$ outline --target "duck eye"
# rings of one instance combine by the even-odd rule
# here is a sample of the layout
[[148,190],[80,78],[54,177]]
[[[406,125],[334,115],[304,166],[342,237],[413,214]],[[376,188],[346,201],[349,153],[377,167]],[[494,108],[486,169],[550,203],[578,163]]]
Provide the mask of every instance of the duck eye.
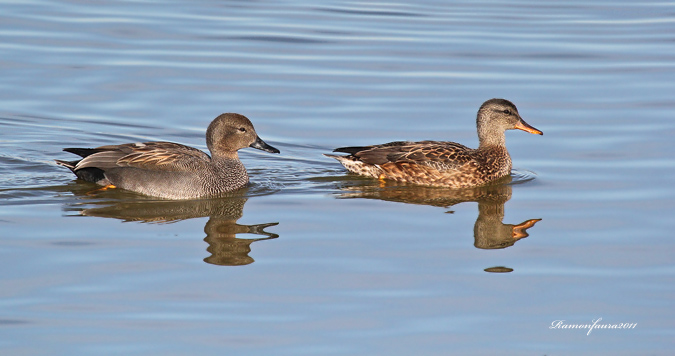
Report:
[[507,115],[511,115],[513,113],[508,109],[506,109],[502,112]]
[[246,132],[246,128],[242,127],[240,127],[239,130],[241,132]]

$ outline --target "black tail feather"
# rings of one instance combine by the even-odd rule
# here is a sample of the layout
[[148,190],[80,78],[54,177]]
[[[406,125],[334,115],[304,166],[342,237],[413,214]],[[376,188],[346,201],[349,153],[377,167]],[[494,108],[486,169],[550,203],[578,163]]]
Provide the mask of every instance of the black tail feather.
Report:
[[364,146],[356,147],[358,146],[355,146],[351,147],[343,147],[334,149],[333,152],[337,152],[346,153],[354,155],[358,152],[366,150],[372,147],[373,146]]
[[[101,169],[93,167],[89,167],[81,169],[76,169],[77,164],[81,161],[74,161],[54,160],[57,164],[68,168],[80,179],[90,182],[95,183],[105,179],[104,171]],[[94,150],[92,149],[63,149],[66,151],[80,155],[82,154],[74,152],[70,150],[75,150],[82,153],[83,151],[78,150]],[[83,153],[85,158],[86,154],[87,155],[95,153],[96,152],[91,152],[87,153]]]
[[78,155],[83,158],[96,153],[105,151],[107,151],[103,149],[91,148],[64,148],[63,151],[72,153]]
[[79,169],[74,172],[78,178],[86,181],[94,183],[98,183],[98,182],[106,179],[105,174],[104,176],[104,171],[98,168],[92,167],[86,167],[88,168]]

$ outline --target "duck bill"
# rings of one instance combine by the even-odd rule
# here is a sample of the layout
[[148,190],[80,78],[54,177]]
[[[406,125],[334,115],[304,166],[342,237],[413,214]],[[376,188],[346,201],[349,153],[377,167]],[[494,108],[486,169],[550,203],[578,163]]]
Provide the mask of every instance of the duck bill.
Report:
[[257,136],[256,135],[256,139],[249,147],[255,148],[264,151],[271,153],[280,153],[280,151],[264,142],[264,141]]
[[530,219],[512,227],[512,237],[517,240],[521,239],[522,238],[528,237],[529,235],[526,230],[533,226],[538,222],[542,220],[543,219]]
[[528,124],[523,120],[522,119],[515,125],[515,129],[519,129],[533,134],[543,135],[543,132],[535,128]]

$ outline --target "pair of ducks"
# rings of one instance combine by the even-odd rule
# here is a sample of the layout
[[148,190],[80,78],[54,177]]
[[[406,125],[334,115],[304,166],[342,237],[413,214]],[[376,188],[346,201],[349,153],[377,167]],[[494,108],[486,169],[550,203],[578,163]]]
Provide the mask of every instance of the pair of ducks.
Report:
[[[242,148],[251,147],[272,153],[281,152],[259,138],[250,121],[245,116],[233,113],[227,113],[219,116],[211,122],[206,133],[207,146],[212,156],[192,147],[170,142],[151,142],[101,146],[97,148],[67,148],[63,150],[79,155],[83,159],[75,161],[56,160],[57,164],[67,167],[79,178],[106,187],[119,188],[152,196],[170,199],[190,199],[217,195],[241,188],[248,184],[248,175],[236,152]],[[505,145],[505,130],[518,129],[531,133],[542,135],[541,131],[529,125],[521,118],[515,105],[506,99],[491,99],[482,104],[477,114],[478,148],[472,149],[454,142],[427,141],[414,142],[400,141],[371,146],[338,148],[333,151],[349,155],[325,155],[337,159],[348,171],[382,180],[386,179],[423,185],[462,188],[481,186],[510,174],[512,166],[511,159]]]

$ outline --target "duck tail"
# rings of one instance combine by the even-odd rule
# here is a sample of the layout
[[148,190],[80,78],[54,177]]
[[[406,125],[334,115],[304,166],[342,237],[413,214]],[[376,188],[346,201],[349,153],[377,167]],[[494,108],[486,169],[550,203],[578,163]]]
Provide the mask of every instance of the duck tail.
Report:
[[367,150],[373,147],[371,146],[353,146],[351,147],[343,147],[334,149],[333,152],[347,153],[353,155],[361,151]]
[[97,148],[64,148],[63,151],[75,154],[79,156],[84,158],[90,155],[101,152],[106,151],[105,149]]
[[76,166],[79,161],[69,161],[59,160],[55,160],[56,164],[62,166],[69,168],[70,170],[74,172]]
[[339,160],[341,158],[345,156],[343,156],[331,154],[323,154],[324,156],[332,158]]
[[98,168],[93,167],[89,167],[81,169],[77,169],[77,164],[81,161],[73,161],[55,160],[56,164],[62,166],[66,167],[72,171],[78,178],[86,181],[98,184],[106,179],[103,170]]

